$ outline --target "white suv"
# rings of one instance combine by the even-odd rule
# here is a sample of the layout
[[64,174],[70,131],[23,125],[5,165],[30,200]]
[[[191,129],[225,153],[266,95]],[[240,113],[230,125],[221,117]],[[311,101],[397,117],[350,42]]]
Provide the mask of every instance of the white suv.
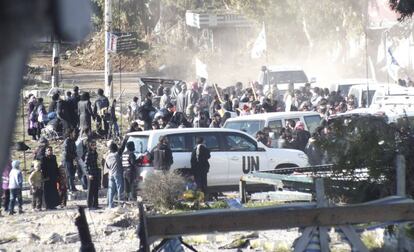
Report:
[[[208,185],[209,189],[221,190],[223,188],[238,186],[240,177],[245,174],[260,170],[267,170],[290,167],[299,167],[308,166],[308,158],[302,151],[286,149],[274,149],[266,147],[244,132],[229,129],[215,128],[187,128],[183,129],[176,129],[156,130],[128,133],[126,142],[134,142],[137,155],[149,152],[157,145],[160,136],[167,136],[171,148],[173,153],[173,161],[172,170],[178,169],[184,172],[189,172],[191,167],[190,163],[191,153],[195,145],[195,141],[196,137],[203,137],[207,148],[211,151],[210,166],[210,170],[208,174]],[[153,171],[152,165],[147,155],[144,155],[139,166],[139,179],[144,180],[147,175]]]

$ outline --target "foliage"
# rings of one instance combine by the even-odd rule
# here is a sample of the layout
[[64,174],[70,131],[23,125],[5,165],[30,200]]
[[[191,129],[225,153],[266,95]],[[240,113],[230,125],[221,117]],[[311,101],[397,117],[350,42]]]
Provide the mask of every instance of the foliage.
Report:
[[[332,195],[343,201],[352,202],[358,202],[370,200],[395,193],[395,169],[394,162],[396,154],[400,153],[404,155],[406,159],[406,166],[408,194],[413,193],[414,183],[412,179],[413,172],[414,158],[410,154],[413,150],[413,138],[408,127],[409,125],[403,124],[399,125],[386,123],[385,118],[376,116],[364,116],[352,115],[345,117],[338,117],[330,120],[326,126],[330,132],[326,135],[319,138],[317,144],[332,159],[327,161],[336,165],[334,169],[334,177],[336,180],[331,181]],[[358,172],[358,168],[367,168],[368,180],[361,180]]]
[[143,184],[143,198],[148,202],[158,209],[170,209],[174,208],[177,201],[184,191],[185,189],[185,183],[184,178],[180,175],[172,171],[166,172],[156,172],[149,175],[145,180]]
[[[155,26],[154,21],[150,13],[150,0],[112,0],[112,24],[113,30],[117,30],[125,32],[131,32],[146,33],[149,28],[153,28]],[[92,19],[96,27],[100,29],[104,27],[104,10],[105,0],[91,0],[95,10],[95,12]]]
[[390,5],[391,9],[395,11],[400,14],[400,16],[399,21],[403,21],[408,18],[411,18],[414,12],[414,2],[411,0],[389,0]]

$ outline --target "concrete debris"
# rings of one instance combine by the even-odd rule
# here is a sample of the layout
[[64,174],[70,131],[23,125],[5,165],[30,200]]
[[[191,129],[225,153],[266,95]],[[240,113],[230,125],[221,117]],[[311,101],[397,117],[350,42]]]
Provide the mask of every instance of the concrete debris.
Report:
[[63,236],[63,241],[66,243],[75,243],[79,241],[80,241],[80,239],[78,233],[66,233],[64,237]]
[[54,244],[59,243],[64,241],[61,235],[60,235],[56,233],[52,233],[47,240],[44,241],[45,244]]
[[33,233],[24,231],[24,232],[18,234],[17,239],[21,241],[28,242],[28,243],[38,241],[40,240],[40,237],[37,235]]

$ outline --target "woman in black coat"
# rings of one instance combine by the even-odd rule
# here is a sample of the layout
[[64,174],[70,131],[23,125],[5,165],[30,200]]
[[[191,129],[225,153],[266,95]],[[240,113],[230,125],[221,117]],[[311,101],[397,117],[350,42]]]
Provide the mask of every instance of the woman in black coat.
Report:
[[198,188],[206,195],[207,189],[207,175],[209,171],[209,167],[210,167],[208,160],[210,159],[210,151],[204,144],[204,140],[202,137],[198,137],[196,142],[197,144],[192,153],[191,158],[191,169],[196,183]]
[[58,171],[58,167],[55,154],[53,156],[53,150],[51,146],[47,146],[46,149],[46,155],[42,158],[41,163],[41,169],[44,181],[44,190],[43,190],[46,208],[47,209],[55,209],[60,203],[59,195],[57,189]]

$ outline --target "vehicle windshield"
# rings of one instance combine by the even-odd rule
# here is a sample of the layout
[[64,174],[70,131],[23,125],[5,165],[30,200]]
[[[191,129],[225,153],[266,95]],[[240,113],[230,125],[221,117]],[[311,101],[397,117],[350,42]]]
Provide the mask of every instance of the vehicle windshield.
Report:
[[342,84],[338,85],[338,91],[340,91],[340,94],[344,97],[348,96],[350,88],[354,85],[352,84]]
[[233,121],[229,122],[228,120],[224,126],[224,128],[233,129],[243,131],[249,134],[250,135],[255,136],[256,132],[263,129],[265,121],[263,120],[250,120],[248,121]]
[[135,153],[143,153],[147,151],[148,145],[148,136],[130,136],[127,142],[134,142],[135,148]]
[[282,71],[278,72],[269,72],[269,80],[270,84],[290,83],[307,83],[308,79],[304,71]]
[[[369,99],[368,104],[369,106],[372,102],[373,96],[375,95],[376,91],[377,90],[369,90]],[[362,96],[364,101],[366,102],[367,97],[367,93],[368,93],[366,90],[362,92]]]

